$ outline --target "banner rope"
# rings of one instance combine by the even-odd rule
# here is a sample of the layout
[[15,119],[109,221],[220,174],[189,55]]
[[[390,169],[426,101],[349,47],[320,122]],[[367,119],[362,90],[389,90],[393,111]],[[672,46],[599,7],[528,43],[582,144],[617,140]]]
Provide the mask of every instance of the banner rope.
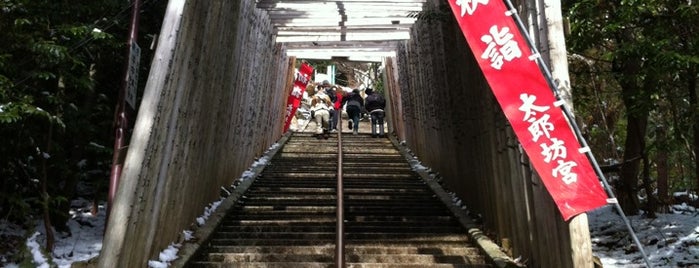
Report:
[[585,153],[608,194],[609,198],[608,203],[613,205],[623,220],[630,234],[643,257],[647,267],[651,268],[653,267],[646,254],[643,246],[640,242],[628,218],[623,211],[596,159],[591,151],[579,127],[573,118],[572,113],[568,107],[562,104],[566,101],[560,97],[560,93],[554,81],[551,73],[548,67],[544,62],[535,44],[529,34],[522,20],[510,0],[504,0],[508,9],[506,16],[512,16],[532,51],[532,56],[529,60],[535,60],[542,70],[547,81],[557,100],[557,103],[561,102],[560,108],[561,108],[582,147],[581,153]]

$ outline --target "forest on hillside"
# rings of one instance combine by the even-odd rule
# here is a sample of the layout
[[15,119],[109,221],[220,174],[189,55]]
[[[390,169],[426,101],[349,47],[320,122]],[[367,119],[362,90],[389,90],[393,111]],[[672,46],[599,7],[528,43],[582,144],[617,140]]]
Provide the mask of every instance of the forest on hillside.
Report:
[[[99,202],[106,200],[114,147],[115,110],[119,92],[123,85],[131,7],[128,1],[0,0],[0,155],[0,219],[31,228],[41,219],[60,232],[66,230],[71,200],[79,197]],[[665,211],[671,203],[693,200],[680,200],[671,193],[683,191],[696,194],[699,187],[699,107],[697,103],[697,84],[699,60],[699,6],[691,1],[614,1],[580,0],[562,2],[567,25],[566,39],[575,113],[586,138],[604,169],[624,210],[631,214],[643,213],[649,217]],[[140,89],[145,85],[152,55],[167,1],[161,0],[142,0],[137,41],[141,48]],[[15,245],[1,244],[0,252]]]
[[598,161],[602,162],[622,208],[632,215],[642,212],[652,218],[654,213],[667,211],[667,207],[674,202],[687,202],[692,200],[677,200],[671,193],[683,191],[696,194],[699,184],[699,109],[697,102],[697,84],[699,57],[699,6],[689,1],[607,1],[583,0],[579,1],[563,1],[564,15],[568,22],[566,39],[576,118],[580,123]]
[[[115,112],[119,91],[124,85],[125,61],[128,49],[127,40],[132,12],[130,1],[116,0],[92,1],[18,0],[1,0],[0,6],[0,153],[0,220],[11,222],[31,230],[40,219],[59,232],[66,232],[71,202],[79,196],[96,203],[106,200],[113,153]],[[145,83],[153,51],[151,45],[157,39],[167,1],[159,0],[142,0],[141,4],[138,37],[138,43],[141,48],[140,80],[141,90]],[[13,243],[1,243],[0,252],[19,247]],[[129,107],[128,112],[133,115],[135,110]]]

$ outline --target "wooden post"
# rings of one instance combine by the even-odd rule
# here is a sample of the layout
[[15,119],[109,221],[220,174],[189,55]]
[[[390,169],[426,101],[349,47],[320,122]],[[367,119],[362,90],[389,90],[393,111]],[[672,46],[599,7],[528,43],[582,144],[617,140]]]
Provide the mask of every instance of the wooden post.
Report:
[[[133,62],[128,60],[133,57],[138,57],[140,53],[135,53],[133,47],[137,45],[141,0],[133,0],[133,5],[128,38],[127,38],[127,62],[124,73],[125,78],[122,82],[122,86],[119,91],[114,121],[115,141],[113,151],[112,165],[110,174],[106,216],[108,220],[116,193],[123,166],[127,146],[126,142],[130,116],[129,110],[126,108],[128,91],[129,92],[130,80],[135,79],[129,71],[134,69],[138,75],[138,64],[131,66]],[[128,103],[131,105],[135,105],[135,103]],[[131,108],[135,110],[136,106]]]
[[[548,47],[548,54],[552,77],[556,83],[562,99],[566,101],[566,105],[573,111],[572,92],[571,92],[563,23],[560,0],[543,0],[543,4],[544,10],[538,14],[546,20],[545,35]],[[568,229],[570,237],[571,263],[573,267],[593,267],[592,249],[588,223],[588,219],[586,214],[581,214],[568,221]]]

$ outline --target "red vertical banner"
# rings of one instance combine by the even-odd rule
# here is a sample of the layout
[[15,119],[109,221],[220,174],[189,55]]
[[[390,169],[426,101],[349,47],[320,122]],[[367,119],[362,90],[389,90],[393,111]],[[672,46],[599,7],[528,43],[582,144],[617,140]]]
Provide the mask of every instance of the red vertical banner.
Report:
[[502,0],[449,0],[451,8],[470,47],[485,77],[526,153],[565,220],[584,212],[606,205],[607,196],[591,165],[560,107],[563,103],[556,99],[549,84],[536,61],[538,55],[534,55]]
[[313,68],[306,63],[302,63],[302,64],[296,73],[293,88],[288,98],[286,108],[285,118],[285,122],[283,132],[286,132],[289,128],[291,121],[297,110],[303,97],[304,92],[313,72]]

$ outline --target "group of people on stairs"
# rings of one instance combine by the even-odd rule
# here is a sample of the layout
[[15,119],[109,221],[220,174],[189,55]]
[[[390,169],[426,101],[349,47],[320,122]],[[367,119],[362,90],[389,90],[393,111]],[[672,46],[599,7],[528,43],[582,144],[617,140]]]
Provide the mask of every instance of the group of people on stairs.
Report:
[[346,92],[339,90],[337,86],[331,85],[326,79],[313,90],[308,92],[311,97],[311,117],[315,119],[316,127],[315,133],[317,137],[327,139],[330,133],[337,132],[337,125],[343,109],[347,112],[348,118],[348,127],[354,135],[358,134],[360,119],[364,114],[369,114],[371,121],[372,137],[385,137],[384,122],[385,113],[384,111],[386,103],[385,98],[379,93],[370,88],[365,89],[366,98],[362,96],[359,89],[353,89],[352,92]]

